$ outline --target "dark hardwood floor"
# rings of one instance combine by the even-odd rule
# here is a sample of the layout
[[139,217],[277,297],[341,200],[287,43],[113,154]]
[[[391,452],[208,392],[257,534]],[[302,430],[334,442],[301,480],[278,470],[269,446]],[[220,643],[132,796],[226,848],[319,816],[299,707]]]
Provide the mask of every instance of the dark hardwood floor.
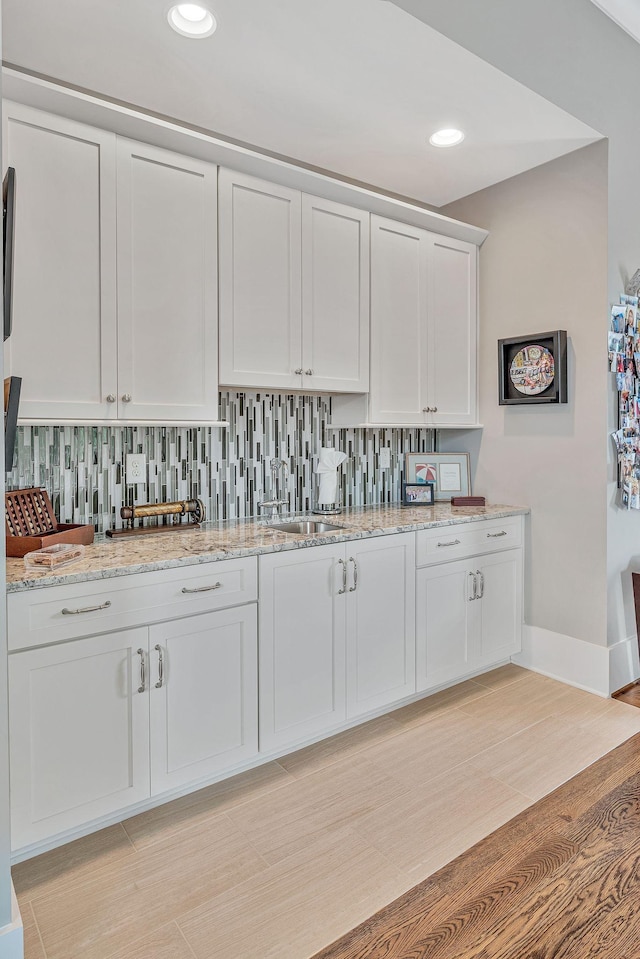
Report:
[[640,733],[540,801],[320,953],[314,959],[597,959],[638,959],[640,955]]
[[634,683],[634,684],[618,692],[613,694],[612,698],[640,708],[640,683]]

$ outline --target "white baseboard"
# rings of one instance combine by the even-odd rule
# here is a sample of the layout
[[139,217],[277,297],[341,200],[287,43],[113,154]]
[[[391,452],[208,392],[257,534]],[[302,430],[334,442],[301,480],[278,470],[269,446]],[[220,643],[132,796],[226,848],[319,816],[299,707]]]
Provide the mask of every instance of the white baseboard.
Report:
[[24,946],[23,925],[15,893],[12,886],[12,922],[0,928],[0,956],[4,959],[23,959],[24,955]]
[[613,690],[610,686],[610,657],[611,649],[538,627],[525,625],[523,629],[522,644],[522,652],[511,658],[513,662],[523,667],[607,698]]
[[609,647],[609,660],[610,692],[615,692],[636,681],[640,675],[640,665],[638,651],[638,642],[635,634]]

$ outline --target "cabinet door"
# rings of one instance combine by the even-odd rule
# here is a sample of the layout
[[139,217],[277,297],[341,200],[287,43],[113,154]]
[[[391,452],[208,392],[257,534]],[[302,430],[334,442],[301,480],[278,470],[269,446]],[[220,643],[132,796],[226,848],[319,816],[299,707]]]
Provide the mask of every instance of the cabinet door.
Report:
[[118,406],[121,420],[200,421],[218,419],[217,352],[217,170],[216,166],[145,145],[118,139]]
[[105,815],[149,797],[148,681],[146,677],[141,694],[141,657],[147,666],[148,635],[145,627],[12,654],[9,658],[12,839],[15,850]]
[[417,602],[416,606],[417,690],[423,690],[462,676],[474,667],[476,659],[476,638],[478,630],[479,602],[473,600],[473,575],[470,571],[470,561],[460,561],[417,570],[416,579]]
[[302,198],[302,367],[304,371],[303,387],[314,391],[367,392],[369,381],[369,213],[304,194]]
[[415,692],[415,534],[408,533],[349,543],[346,550],[350,581],[347,602],[347,715],[351,717],[397,701]]
[[151,683],[150,687],[151,783],[152,795],[212,775],[258,755],[257,709],[257,616],[255,603],[233,609],[183,619],[150,628]]
[[227,386],[285,389],[300,389],[302,384],[301,365],[301,192],[221,168],[219,175],[220,351],[220,382]]
[[428,246],[429,277],[428,308],[429,318],[427,344],[427,406],[432,410],[427,421],[435,426],[474,424],[477,420],[477,247],[469,243],[431,234]]
[[475,567],[479,581],[478,590],[482,595],[480,601],[476,603],[480,613],[480,624],[477,653],[479,666],[490,665],[508,659],[521,649],[523,611],[522,606],[522,549],[517,549],[479,558]]
[[422,230],[375,216],[371,216],[371,421],[382,423],[424,424],[426,415],[423,411],[427,405],[427,249],[429,234]]
[[346,715],[345,692],[345,593],[338,592],[343,589],[344,546],[326,545],[260,556],[260,625],[259,686],[260,750],[269,751],[297,743],[331,729],[344,721]]
[[116,327],[116,212],[115,135],[13,103],[4,103],[4,161],[16,169],[16,207],[13,306],[13,332],[6,345],[6,363],[12,374],[22,377],[20,418],[41,420],[82,419],[95,421],[117,418]]

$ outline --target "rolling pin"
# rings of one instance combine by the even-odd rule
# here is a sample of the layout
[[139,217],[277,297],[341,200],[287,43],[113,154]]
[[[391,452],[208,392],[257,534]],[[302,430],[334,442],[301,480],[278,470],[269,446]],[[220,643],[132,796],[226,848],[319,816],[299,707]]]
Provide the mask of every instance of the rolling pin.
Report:
[[[143,504],[136,506],[123,506],[120,510],[121,518],[128,521],[128,528],[119,530],[106,530],[106,536],[112,538],[135,536],[197,528],[205,517],[205,505],[199,498],[169,503]],[[191,516],[193,521],[188,523],[176,522],[169,524],[159,523],[155,525],[133,527],[134,520],[146,517],[162,517],[166,516],[183,517],[188,514]]]
[[149,503],[136,506],[123,506],[120,511],[121,518],[131,522],[135,519],[154,516],[181,515],[192,514],[194,522],[199,523],[205,519],[205,507],[203,502],[197,498],[189,500],[155,504]]

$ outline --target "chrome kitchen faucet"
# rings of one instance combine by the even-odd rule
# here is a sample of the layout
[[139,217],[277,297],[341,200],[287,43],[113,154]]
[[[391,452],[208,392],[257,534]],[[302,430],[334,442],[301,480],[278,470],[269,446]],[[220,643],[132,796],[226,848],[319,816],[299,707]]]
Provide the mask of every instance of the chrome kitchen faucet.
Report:
[[283,499],[283,488],[287,486],[290,471],[288,464],[285,460],[279,459],[272,459],[270,464],[271,474],[271,483],[272,499],[263,501],[258,503],[259,509],[271,509],[270,520],[277,519],[280,515],[279,508],[283,506],[288,506],[288,497]]

